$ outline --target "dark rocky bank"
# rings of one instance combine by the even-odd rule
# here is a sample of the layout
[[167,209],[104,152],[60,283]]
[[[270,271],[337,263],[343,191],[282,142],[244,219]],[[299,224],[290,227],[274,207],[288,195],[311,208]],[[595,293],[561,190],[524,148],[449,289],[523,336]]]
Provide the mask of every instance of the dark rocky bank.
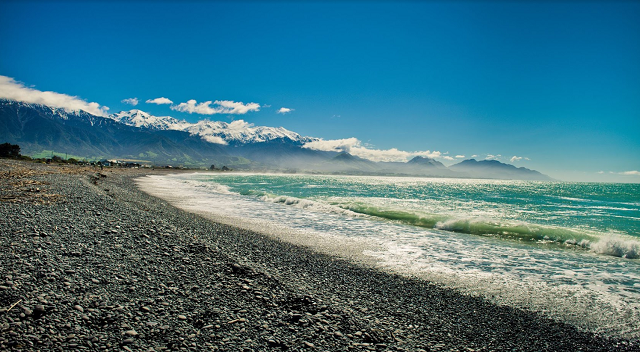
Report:
[[132,180],[144,171],[126,170],[99,170],[42,165],[0,159],[0,350],[17,351],[177,351],[181,350],[264,351],[640,351],[640,343],[593,335],[533,313],[499,306],[420,280],[406,278],[373,270],[254,233],[219,224],[182,211],[137,190]]

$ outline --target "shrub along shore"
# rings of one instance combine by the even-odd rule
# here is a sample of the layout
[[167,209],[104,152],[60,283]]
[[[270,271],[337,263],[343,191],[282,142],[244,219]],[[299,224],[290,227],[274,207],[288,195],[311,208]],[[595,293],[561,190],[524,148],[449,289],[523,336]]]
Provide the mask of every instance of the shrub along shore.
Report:
[[392,275],[255,233],[220,224],[180,210],[137,189],[132,179],[154,171],[130,169],[98,169],[69,165],[43,165],[0,158],[0,350],[45,351],[93,350],[172,351],[186,350],[255,351],[375,351],[640,351],[640,343],[595,335],[531,312],[500,306],[425,281]]

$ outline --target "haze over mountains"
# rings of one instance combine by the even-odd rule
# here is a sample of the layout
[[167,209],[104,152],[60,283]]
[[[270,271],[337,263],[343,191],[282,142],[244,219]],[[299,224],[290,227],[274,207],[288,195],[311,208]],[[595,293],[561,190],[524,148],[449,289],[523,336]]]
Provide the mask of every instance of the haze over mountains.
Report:
[[227,122],[204,120],[193,123],[167,116],[154,116],[137,109],[104,116],[93,115],[82,110],[72,111],[40,104],[33,104],[4,99],[0,99],[0,141],[21,145],[23,154],[33,154],[48,150],[91,159],[129,159],[151,164],[196,167],[207,167],[213,164],[219,167],[224,165],[235,169],[295,172],[315,172],[355,174],[403,175],[446,177],[466,177],[537,180],[551,180],[546,176],[536,171],[491,160],[478,161],[470,159],[448,167],[436,160],[428,157],[417,156],[407,162],[375,162],[343,152],[317,150],[312,147],[321,139],[310,137],[305,137],[281,127],[255,126],[242,120]]

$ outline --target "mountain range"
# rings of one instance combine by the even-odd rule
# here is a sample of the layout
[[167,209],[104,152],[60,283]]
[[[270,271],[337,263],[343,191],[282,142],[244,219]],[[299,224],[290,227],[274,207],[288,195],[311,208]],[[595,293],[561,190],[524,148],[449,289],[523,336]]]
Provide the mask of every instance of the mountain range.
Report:
[[375,162],[355,156],[345,152],[321,151],[302,147],[319,138],[305,137],[281,127],[255,126],[242,120],[227,122],[204,120],[192,123],[169,116],[154,116],[137,109],[116,113],[103,117],[90,114],[84,111],[69,111],[51,106],[0,99],[0,141],[20,145],[23,154],[32,155],[46,150],[69,154],[89,159],[114,159],[137,160],[150,164],[194,167],[227,166],[236,169],[268,171],[427,176],[442,177],[465,177],[538,180],[551,180],[546,176],[536,171],[491,160],[476,161],[472,159],[447,167],[435,159],[424,157],[416,157],[407,162]]

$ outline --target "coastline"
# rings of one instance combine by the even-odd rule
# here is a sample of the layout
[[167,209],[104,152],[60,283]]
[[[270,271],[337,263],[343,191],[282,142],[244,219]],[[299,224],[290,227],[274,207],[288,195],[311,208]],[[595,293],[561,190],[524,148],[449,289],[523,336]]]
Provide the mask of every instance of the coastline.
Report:
[[638,351],[640,342],[597,336],[537,314],[494,304],[421,280],[389,274],[257,233],[218,223],[178,209],[137,189],[134,178],[167,171],[104,169],[50,166],[0,159],[2,195],[0,226],[0,349],[17,350],[150,350],[213,350],[230,351],[295,350],[486,351]]

